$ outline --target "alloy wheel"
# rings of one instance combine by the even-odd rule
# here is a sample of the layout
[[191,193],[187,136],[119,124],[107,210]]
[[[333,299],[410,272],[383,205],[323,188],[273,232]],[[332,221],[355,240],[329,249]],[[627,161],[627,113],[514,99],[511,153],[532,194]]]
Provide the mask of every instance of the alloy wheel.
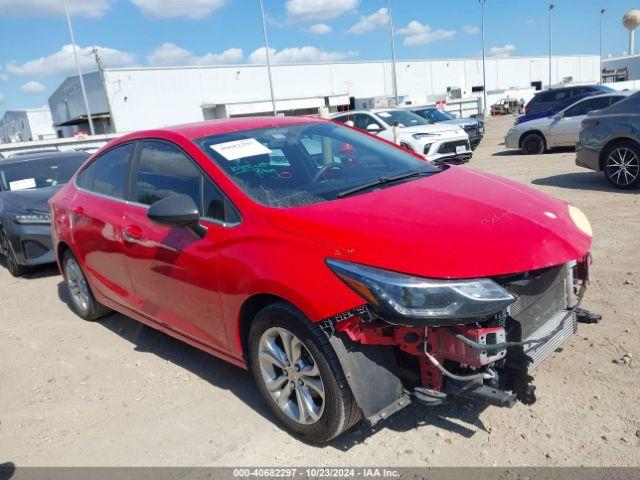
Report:
[[640,160],[634,151],[626,147],[619,147],[612,151],[607,158],[606,167],[606,171],[609,178],[618,185],[625,186],[631,185],[637,180],[640,173]]
[[292,420],[300,424],[307,425],[316,423],[322,416],[325,404],[325,389],[317,363],[301,340],[289,331],[281,327],[273,327],[266,330],[260,338],[258,355],[261,377],[271,397],[281,411]]
[[89,294],[89,290],[86,279],[77,261],[73,258],[67,258],[65,265],[65,273],[66,281],[70,294],[72,300],[76,307],[83,312],[86,312],[89,308],[90,297]]

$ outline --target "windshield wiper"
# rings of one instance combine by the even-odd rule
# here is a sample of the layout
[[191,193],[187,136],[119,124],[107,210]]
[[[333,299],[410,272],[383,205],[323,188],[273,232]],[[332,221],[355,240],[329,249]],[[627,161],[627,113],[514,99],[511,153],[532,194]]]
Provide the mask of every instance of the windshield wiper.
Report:
[[345,190],[337,194],[337,198],[342,198],[346,196],[378,186],[382,185],[386,185],[401,180],[423,175],[429,175],[435,172],[423,171],[419,171],[415,172],[411,172],[388,177],[380,177],[378,180],[357,186],[350,189]]

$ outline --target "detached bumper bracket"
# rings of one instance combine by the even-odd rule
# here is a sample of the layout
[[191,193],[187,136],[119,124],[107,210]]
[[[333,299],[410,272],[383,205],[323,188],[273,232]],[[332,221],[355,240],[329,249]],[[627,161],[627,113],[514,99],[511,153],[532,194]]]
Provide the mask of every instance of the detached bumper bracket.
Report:
[[447,382],[447,392],[452,395],[478,401],[483,401],[493,406],[512,408],[517,402],[516,395],[478,383],[468,384],[461,384],[451,380]]

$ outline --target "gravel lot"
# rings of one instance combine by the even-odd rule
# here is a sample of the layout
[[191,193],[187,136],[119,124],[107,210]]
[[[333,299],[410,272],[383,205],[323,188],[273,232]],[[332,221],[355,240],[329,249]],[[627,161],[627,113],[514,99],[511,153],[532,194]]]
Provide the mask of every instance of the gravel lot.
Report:
[[151,465],[176,466],[303,465],[352,466],[571,465],[640,466],[640,237],[640,192],[611,191],[602,175],[575,167],[573,151],[527,157],[505,151],[501,141],[513,118],[489,120],[487,133],[470,166],[521,181],[579,206],[591,220],[595,231],[593,280],[584,306],[604,315],[599,325],[580,325],[578,334],[536,371],[538,402],[530,407],[519,405],[512,409],[485,408],[463,402],[431,409],[412,406],[372,430],[361,425],[324,448],[304,445],[280,430],[260,401],[249,374],[116,313],[100,323],[85,323],[74,315],[65,302],[66,292],[55,269],[38,270],[27,278],[14,279],[0,267],[0,463],[10,461],[19,466],[116,466]]

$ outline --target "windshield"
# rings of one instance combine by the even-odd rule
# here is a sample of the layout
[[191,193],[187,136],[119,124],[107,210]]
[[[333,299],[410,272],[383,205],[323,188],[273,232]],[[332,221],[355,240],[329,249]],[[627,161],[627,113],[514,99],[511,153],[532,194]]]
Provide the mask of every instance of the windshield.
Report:
[[64,156],[60,157],[29,160],[12,163],[0,163],[0,184],[2,191],[33,189],[47,187],[66,183],[81,165],[88,156],[78,155],[68,157]]
[[[270,127],[223,134],[201,138],[195,141],[211,159],[250,197],[261,204],[276,207],[287,207],[307,205],[337,199],[343,192],[383,179],[411,173],[433,174],[441,170],[398,148],[370,136],[334,123],[314,122],[278,127]],[[385,188],[417,177],[412,177],[386,183]]]
[[374,114],[379,117],[389,125],[394,125],[397,121],[400,127],[409,127],[419,125],[425,125],[429,123],[426,120],[420,116],[412,112],[405,110],[388,110],[384,111],[379,111]]
[[428,120],[435,122],[446,121],[456,118],[446,112],[433,108],[427,109],[416,111],[417,114],[423,117]]

